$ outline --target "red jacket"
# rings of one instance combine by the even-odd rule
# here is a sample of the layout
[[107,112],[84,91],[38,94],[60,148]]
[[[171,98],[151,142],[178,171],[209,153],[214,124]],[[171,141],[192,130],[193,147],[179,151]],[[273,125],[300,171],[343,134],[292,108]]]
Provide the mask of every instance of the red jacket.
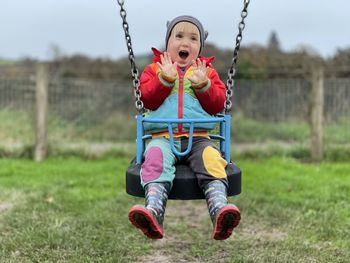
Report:
[[[148,65],[143,72],[140,79],[140,88],[142,96],[141,98],[146,108],[154,111],[159,107],[170,94],[173,87],[172,83],[162,82],[157,75],[159,68],[156,62],[160,62],[160,58],[161,52],[154,48],[151,48],[154,54],[154,58],[152,64]],[[204,58],[206,57],[200,57],[201,60],[206,62],[209,67],[208,73],[208,77],[210,81],[210,86],[203,91],[193,88],[196,96],[204,110],[211,115],[221,112],[223,110],[226,97],[226,91],[225,84],[220,79],[216,70],[212,67],[211,63],[214,59],[214,57]],[[178,78],[181,80],[192,66],[188,66],[182,75],[178,69]]]
[[[225,85],[220,79],[217,73],[211,64],[214,58],[208,58],[200,57],[201,61],[206,61],[208,68],[207,76],[209,81],[198,87],[192,87],[192,84],[187,77],[193,74],[193,70],[192,65],[187,66],[183,71],[178,67],[177,69],[178,73],[174,81],[165,79],[158,74],[160,69],[157,64],[160,60],[161,52],[153,48],[154,56],[153,62],[145,68],[141,76],[140,81],[141,99],[147,109],[152,110],[147,117],[154,118],[202,119],[209,118],[223,110],[226,97],[226,90]],[[155,132],[167,131],[167,124],[144,123],[144,127],[146,131]],[[198,123],[194,125],[195,131],[206,131],[211,130],[215,127],[215,123]],[[176,133],[180,134],[188,130],[188,123],[180,123],[174,126]]]

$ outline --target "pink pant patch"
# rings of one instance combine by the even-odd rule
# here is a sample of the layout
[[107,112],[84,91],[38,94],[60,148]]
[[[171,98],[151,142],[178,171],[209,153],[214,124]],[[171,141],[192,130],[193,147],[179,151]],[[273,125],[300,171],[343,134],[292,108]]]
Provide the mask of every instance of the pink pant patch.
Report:
[[158,179],[161,175],[163,171],[163,154],[161,148],[157,147],[152,147],[147,151],[146,155],[145,160],[141,167],[141,176],[143,181],[145,182],[149,182]]

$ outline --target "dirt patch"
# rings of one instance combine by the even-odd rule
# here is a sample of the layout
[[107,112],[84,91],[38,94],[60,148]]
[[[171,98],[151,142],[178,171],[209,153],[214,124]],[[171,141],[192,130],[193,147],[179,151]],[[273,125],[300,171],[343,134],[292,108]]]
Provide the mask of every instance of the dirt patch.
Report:
[[0,188],[0,216],[6,213],[10,210],[15,206],[22,203],[25,199],[23,193],[19,191],[14,191],[2,188]]
[[190,249],[192,245],[191,241],[187,240],[183,240],[179,239],[179,236],[175,237],[176,236],[165,236],[163,239],[154,241],[153,245],[152,255],[147,255],[138,260],[143,263],[155,262],[153,263],[171,263],[173,262],[180,263],[184,262],[189,263],[197,263],[202,262],[191,258],[190,260],[186,253]]
[[11,207],[12,209],[12,204],[8,203],[0,203],[0,213],[6,212],[5,211],[10,209]]
[[164,255],[161,254],[161,252],[157,251],[152,255],[148,255],[142,258],[140,262],[141,263],[147,263],[151,262],[156,263],[173,262],[171,258],[171,257]]
[[190,251],[193,241],[181,239],[181,235],[174,235],[174,230],[180,223],[191,229],[198,229],[202,225],[204,220],[210,220],[205,200],[186,201],[180,200],[170,200],[168,203],[165,214],[165,219],[164,223],[165,235],[163,239],[154,241],[153,246],[154,249],[151,255],[147,255],[138,260],[142,263],[154,262],[156,263],[173,262],[178,262],[197,263],[202,262],[186,256],[186,252]]
[[251,222],[251,223],[243,221],[240,227],[239,232],[237,236],[237,238],[244,239],[254,239],[257,241],[282,241],[288,238],[288,234],[278,229],[269,227],[257,222]]
[[[138,261],[143,263],[152,262],[158,263],[167,262],[188,262],[192,263],[205,262],[227,262],[229,255],[222,251],[213,258],[209,259],[197,258],[190,254],[194,240],[189,236],[177,233],[178,230],[186,231],[192,229],[195,231],[203,231],[203,226],[211,224],[205,200],[186,201],[180,200],[170,200],[167,206],[165,220],[164,224],[165,228],[165,234],[164,238],[153,242],[152,254],[143,257]],[[251,240],[255,242],[276,242],[288,239],[288,233],[284,232],[277,228],[273,228],[255,220],[249,219],[247,221],[243,220],[240,226],[235,232],[235,239],[244,241]],[[208,240],[208,246],[212,242]]]
[[182,200],[170,200],[168,203],[165,219],[167,225],[172,226],[177,225],[184,222],[190,227],[195,227],[200,225],[205,220],[209,218],[209,216],[205,200],[186,201]]

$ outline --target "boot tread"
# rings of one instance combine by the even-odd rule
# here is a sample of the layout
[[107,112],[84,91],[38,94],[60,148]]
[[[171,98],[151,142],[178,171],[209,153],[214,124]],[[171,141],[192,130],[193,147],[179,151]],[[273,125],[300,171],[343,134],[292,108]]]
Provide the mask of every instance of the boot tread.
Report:
[[159,239],[163,238],[164,233],[163,229],[159,224],[150,211],[143,206],[137,205],[136,205],[131,208],[129,212],[129,216],[128,216],[130,221],[134,226],[138,228],[148,237],[154,239]]

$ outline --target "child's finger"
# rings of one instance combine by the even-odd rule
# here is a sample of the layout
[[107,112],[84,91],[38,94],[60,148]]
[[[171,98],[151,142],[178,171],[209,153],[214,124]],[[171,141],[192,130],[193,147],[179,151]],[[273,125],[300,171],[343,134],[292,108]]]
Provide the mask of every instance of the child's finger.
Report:
[[197,60],[197,64],[200,69],[202,67],[202,63],[200,59],[198,57]]
[[161,64],[164,64],[164,57],[162,53],[160,56]]
[[165,51],[161,56],[161,61],[163,65],[168,64],[167,54]]
[[166,56],[166,59],[167,63],[171,63],[171,60],[169,52],[165,52]]
[[201,62],[201,68],[204,70],[206,70],[207,66],[206,65],[206,61],[204,60],[202,61]]
[[167,52],[164,52],[163,55],[164,62],[167,62]]
[[195,69],[197,69],[197,64],[195,60],[192,60],[192,67]]
[[157,62],[157,64],[162,71],[163,71],[163,65],[161,63]]

